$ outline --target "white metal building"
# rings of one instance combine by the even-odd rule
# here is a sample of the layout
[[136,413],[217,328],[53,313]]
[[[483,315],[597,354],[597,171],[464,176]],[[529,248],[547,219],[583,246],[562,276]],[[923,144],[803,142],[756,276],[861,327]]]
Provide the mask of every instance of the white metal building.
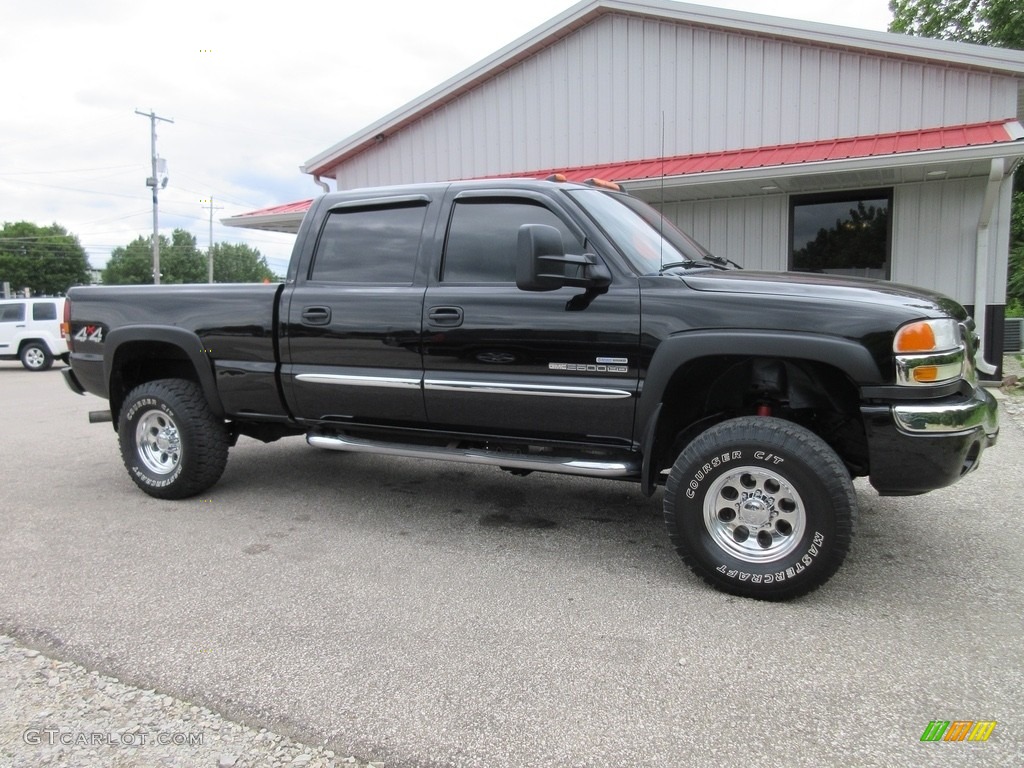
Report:
[[[410,182],[563,172],[573,180],[595,176],[613,180],[655,204],[710,249],[753,269],[803,269],[875,276],[939,290],[974,309],[990,363],[1001,360],[1012,171],[1024,153],[1024,52],[866,31],[657,0],[584,0],[529,34],[396,111],[307,161],[301,168],[325,188],[329,179],[340,189]],[[308,201],[232,217],[225,224],[295,232]]]

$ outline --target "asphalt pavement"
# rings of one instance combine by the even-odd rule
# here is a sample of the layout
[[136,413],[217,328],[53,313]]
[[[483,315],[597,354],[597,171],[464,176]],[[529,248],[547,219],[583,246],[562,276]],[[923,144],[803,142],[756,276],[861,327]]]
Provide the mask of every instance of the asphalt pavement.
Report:
[[[6,362],[0,365],[0,630],[24,644],[146,689],[202,704],[228,717],[394,768],[537,766],[768,766],[1021,765],[1024,761],[1024,535],[1019,506],[1024,430],[1010,419],[979,470],[951,488],[912,498],[881,498],[862,480],[857,485],[862,517],[847,563],[823,589],[791,603],[770,604],[726,596],[699,583],[672,552],[660,515],[661,493],[648,500],[631,484],[539,474],[516,478],[495,469],[319,451],[294,438],[266,446],[244,437],[232,451],[222,481],[201,498],[171,503],[146,497],[128,480],[110,424],[90,425],[85,415],[106,403],[67,391],[57,370],[34,374]],[[986,742],[921,742],[923,731],[934,721],[996,721]]]

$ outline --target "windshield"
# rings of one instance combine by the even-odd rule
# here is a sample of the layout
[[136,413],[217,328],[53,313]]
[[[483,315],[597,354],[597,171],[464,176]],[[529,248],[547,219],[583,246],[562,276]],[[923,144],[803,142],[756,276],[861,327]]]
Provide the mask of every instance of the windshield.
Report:
[[566,191],[625,255],[640,274],[659,274],[667,266],[718,267],[711,254],[681,231],[671,222],[650,206],[635,198],[598,189],[575,189]]

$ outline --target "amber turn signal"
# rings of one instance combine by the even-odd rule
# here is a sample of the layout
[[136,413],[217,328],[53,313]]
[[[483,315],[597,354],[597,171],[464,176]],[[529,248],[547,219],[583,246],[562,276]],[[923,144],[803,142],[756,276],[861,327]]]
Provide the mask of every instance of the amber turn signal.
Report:
[[919,322],[903,327],[898,331],[894,344],[895,350],[899,352],[923,352],[935,350],[935,334],[930,325],[924,322]]

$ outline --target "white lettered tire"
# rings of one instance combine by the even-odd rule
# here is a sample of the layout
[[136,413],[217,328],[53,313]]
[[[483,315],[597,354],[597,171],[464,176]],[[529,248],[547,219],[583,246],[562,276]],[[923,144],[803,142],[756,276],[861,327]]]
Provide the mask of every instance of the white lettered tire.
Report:
[[735,595],[768,600],[783,600],[806,594],[824,584],[840,567],[850,547],[857,510],[856,496],[847,469],[833,450],[819,436],[793,423],[770,417],[743,417],[716,424],[689,443],[673,465],[666,484],[664,513],[671,539],[682,559],[697,575],[716,588]]
[[123,402],[118,421],[118,434],[123,461],[134,483],[149,495],[163,499],[181,499],[200,493],[215,484],[225,469],[228,451],[228,439],[225,425],[212,414],[201,389],[195,382],[179,379],[163,379],[145,383],[132,390]]

